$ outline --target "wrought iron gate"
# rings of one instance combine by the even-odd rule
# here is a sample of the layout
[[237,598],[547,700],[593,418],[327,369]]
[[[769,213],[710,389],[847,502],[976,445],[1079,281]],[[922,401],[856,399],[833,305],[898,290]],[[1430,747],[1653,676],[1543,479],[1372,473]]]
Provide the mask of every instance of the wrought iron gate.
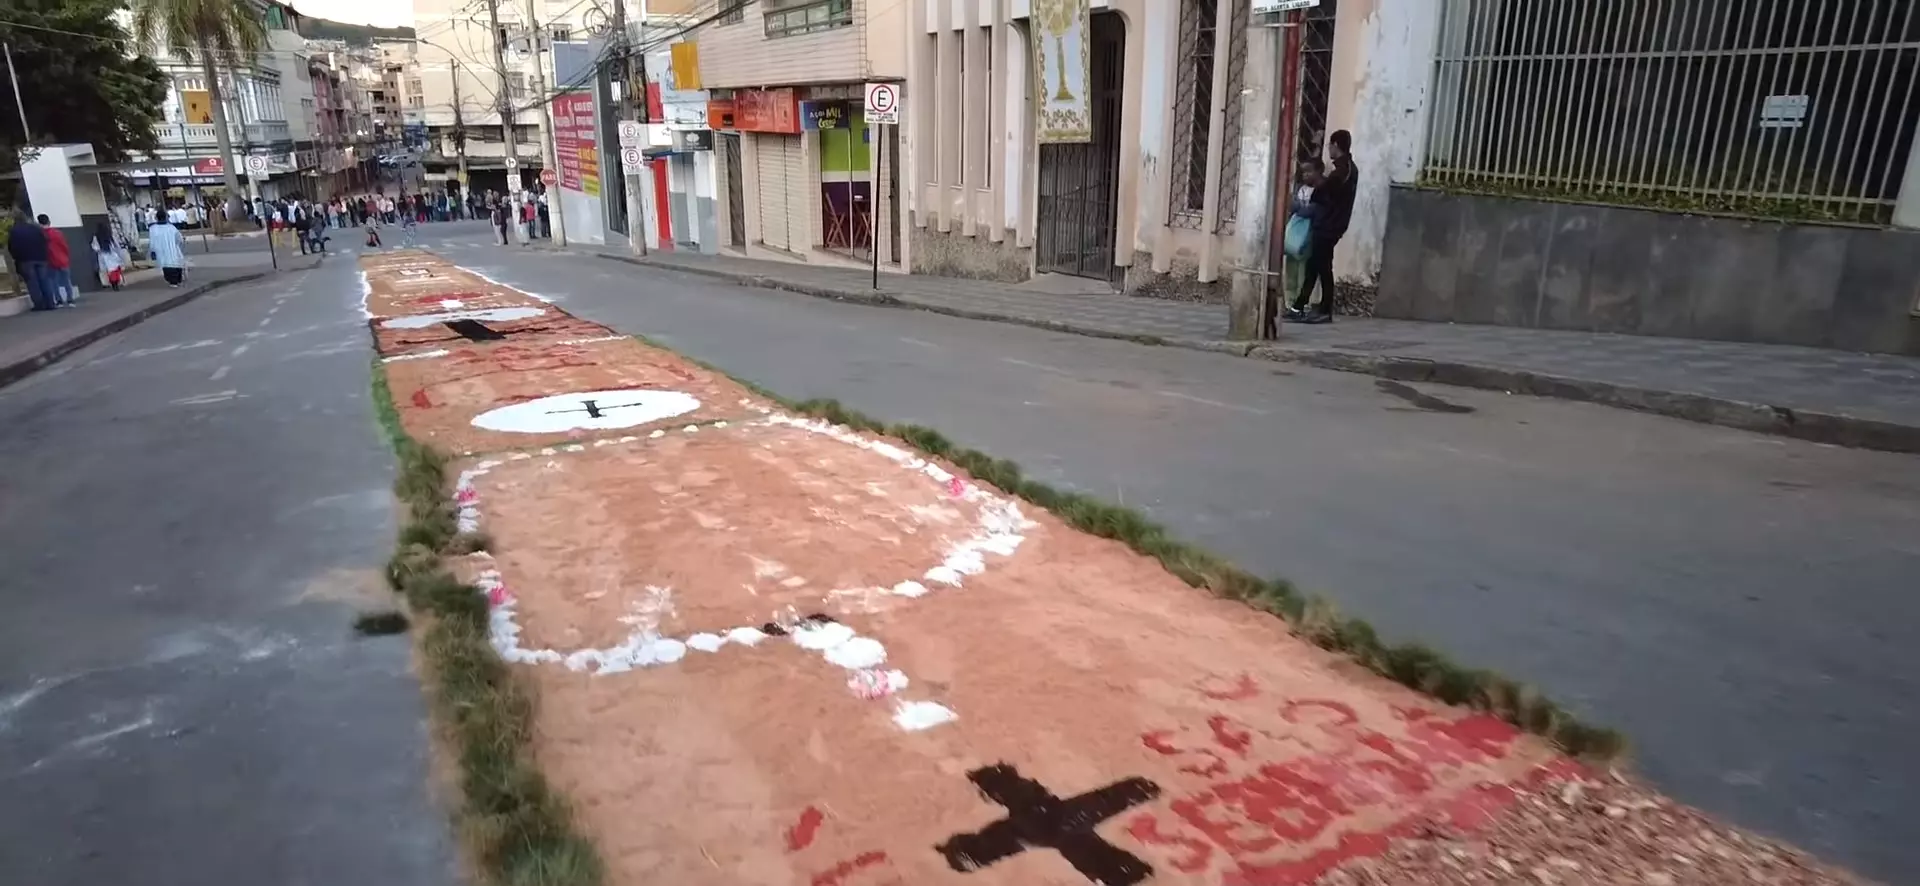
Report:
[[1091,16],[1089,80],[1093,121],[1091,142],[1080,144],[1045,144],[1039,146],[1036,249],[1038,270],[1120,282],[1122,269],[1115,264],[1115,241],[1117,217],[1121,103],[1123,88],[1125,27],[1118,14],[1104,13]]
[[719,134],[717,138],[720,148],[726,177],[729,225],[729,240],[732,246],[744,248],[746,244],[743,173],[740,136],[736,134]]

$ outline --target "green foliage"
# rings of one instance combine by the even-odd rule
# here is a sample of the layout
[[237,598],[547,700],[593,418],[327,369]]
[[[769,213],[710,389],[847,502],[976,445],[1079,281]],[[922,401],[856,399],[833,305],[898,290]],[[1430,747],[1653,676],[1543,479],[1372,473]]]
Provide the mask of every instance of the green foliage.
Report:
[[420,644],[429,700],[435,721],[455,757],[461,804],[455,815],[458,830],[485,882],[507,886],[596,886],[604,871],[592,845],[574,829],[570,810],[539,772],[531,750],[533,702],[488,642],[489,606],[480,590],[458,579],[447,567],[447,556],[485,549],[485,536],[457,534],[443,457],[404,434],[382,366],[373,363],[371,392],[377,417],[399,461],[394,487],[407,516],[386,577],[412,610],[426,616]]
[[[168,83],[152,59],[134,53],[130,36],[112,16],[123,5],[117,0],[0,0],[0,40],[9,44],[33,144],[84,143],[92,145],[102,163],[123,162],[133,153],[150,153],[155,147],[154,125],[160,122]],[[28,144],[20,129],[20,115],[7,94],[6,109],[0,113],[0,172],[17,169],[19,149]]]

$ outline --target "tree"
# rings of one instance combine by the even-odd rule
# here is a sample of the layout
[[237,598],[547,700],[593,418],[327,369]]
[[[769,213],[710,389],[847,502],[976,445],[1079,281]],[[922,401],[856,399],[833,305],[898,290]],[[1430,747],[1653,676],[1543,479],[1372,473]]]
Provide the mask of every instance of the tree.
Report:
[[219,75],[222,64],[231,69],[251,62],[263,48],[267,40],[260,7],[252,0],[133,0],[133,32],[148,45],[163,47],[185,62],[198,61],[205,77],[212,116],[223,164],[229,218],[244,217],[241,192]]
[[[0,0],[0,39],[10,47],[32,143],[84,143],[92,145],[101,162],[115,163],[153,152],[168,80],[151,59],[137,53],[129,35],[114,17],[122,0]],[[29,146],[9,89],[0,89],[0,169],[15,170],[21,149]]]

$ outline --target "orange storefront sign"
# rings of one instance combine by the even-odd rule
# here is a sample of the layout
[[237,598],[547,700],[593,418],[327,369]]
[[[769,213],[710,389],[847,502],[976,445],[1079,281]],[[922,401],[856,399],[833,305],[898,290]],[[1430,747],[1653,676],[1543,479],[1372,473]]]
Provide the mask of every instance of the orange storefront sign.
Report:
[[709,127],[715,129],[790,134],[799,134],[801,130],[798,95],[791,89],[773,89],[769,90],[737,90],[731,99],[714,99],[709,101],[708,110]]

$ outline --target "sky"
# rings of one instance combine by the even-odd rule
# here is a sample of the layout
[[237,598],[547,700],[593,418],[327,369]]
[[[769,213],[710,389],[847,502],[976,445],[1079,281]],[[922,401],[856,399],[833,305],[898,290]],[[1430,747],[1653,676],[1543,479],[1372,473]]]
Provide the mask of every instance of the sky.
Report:
[[412,3],[408,0],[290,0],[292,6],[302,14],[352,24],[368,24],[383,27],[412,26]]

